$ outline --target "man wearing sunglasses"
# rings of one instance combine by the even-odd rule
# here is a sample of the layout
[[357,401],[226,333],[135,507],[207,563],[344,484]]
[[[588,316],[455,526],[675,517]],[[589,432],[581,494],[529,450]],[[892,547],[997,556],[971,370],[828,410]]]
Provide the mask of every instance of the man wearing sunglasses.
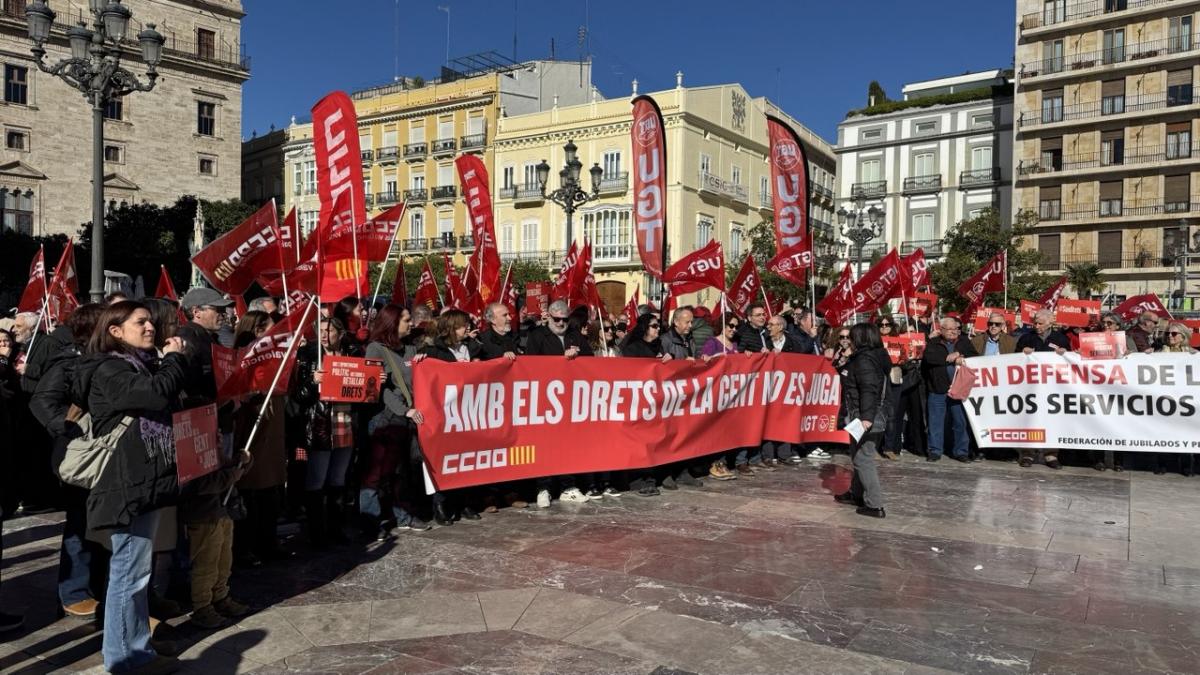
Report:
[[1007,325],[1004,315],[997,313],[993,313],[988,318],[985,332],[975,335],[970,341],[978,354],[988,356],[1010,354],[1016,352],[1016,339],[1007,332]]
[[1161,347],[1161,342],[1155,339],[1155,334],[1159,321],[1158,315],[1150,311],[1140,313],[1135,324],[1126,333],[1128,338],[1132,339],[1136,351],[1146,353],[1154,351]]

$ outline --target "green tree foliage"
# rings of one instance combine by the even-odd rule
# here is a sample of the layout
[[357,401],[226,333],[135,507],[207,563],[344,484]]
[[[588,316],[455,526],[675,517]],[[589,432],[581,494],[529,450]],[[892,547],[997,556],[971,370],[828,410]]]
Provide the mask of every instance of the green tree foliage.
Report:
[[[237,198],[221,201],[202,201],[203,213],[205,224],[205,241],[210,242],[240,224],[256,212],[262,205],[249,204]],[[282,208],[282,204],[277,204],[277,208]]]
[[[165,265],[178,292],[182,293],[188,287],[191,275],[190,246],[197,200],[191,196],[183,196],[168,208],[150,204],[134,204],[114,210],[106,217],[105,232],[105,266],[107,270],[121,272],[135,279],[141,275],[147,293],[153,293],[159,276],[159,265]],[[86,224],[81,230],[76,249],[76,256],[82,290],[85,295],[90,275],[91,228]]]
[[1079,263],[1077,264],[1068,264],[1065,271],[1068,282],[1075,290],[1079,299],[1090,299],[1093,295],[1104,291],[1107,285],[1107,280],[1098,265],[1094,263]]
[[[31,263],[40,246],[45,246],[44,256],[47,273],[51,275],[67,242],[66,235],[57,235],[45,237],[35,237],[19,233],[14,230],[3,229],[0,233],[0,309],[6,310],[16,305],[28,281]],[[76,256],[78,261],[79,255],[78,250]]]
[[[741,258],[726,257],[726,271],[727,287],[731,286],[742,266],[747,255],[753,256],[763,281],[764,290],[776,297],[785,298],[790,301],[795,300],[806,305],[809,292],[807,286],[798,286],[767,269],[767,264],[777,253],[773,224],[773,218],[769,217],[750,228],[748,234],[750,245],[749,249]],[[819,281],[827,270],[821,269],[822,257],[818,256],[817,276]],[[714,299],[720,296],[713,294]]]
[[[958,293],[958,287],[986,264],[999,250],[1008,249],[1009,286],[1008,299],[1009,307],[1015,307],[1019,299],[1037,298],[1054,282],[1052,278],[1037,271],[1040,255],[1036,250],[1023,249],[1024,238],[1029,234],[1034,216],[1024,211],[1011,227],[1005,227],[995,210],[987,209],[977,218],[960,221],[949,230],[944,238],[945,254],[941,261],[929,265],[930,279],[943,311],[962,311],[969,301]],[[1003,293],[994,293],[985,298],[985,305],[999,307],[1003,302]]]
[[878,105],[889,101],[886,92],[882,86],[878,81],[870,81],[868,88],[868,95],[866,103],[867,106]]
[[[405,279],[410,296],[416,292],[422,270],[427,260],[440,291],[444,296],[446,289],[446,279],[444,259],[441,254],[431,254],[426,256],[407,258],[404,263]],[[512,283],[520,298],[524,298],[525,284],[531,282],[550,281],[551,277],[545,266],[534,260],[518,260],[513,262],[512,271]],[[397,264],[393,261],[387,265],[379,291],[380,299],[390,298],[395,279]],[[373,293],[382,265],[376,264],[371,266],[370,275],[371,290]],[[501,282],[509,268],[506,262],[501,269]]]

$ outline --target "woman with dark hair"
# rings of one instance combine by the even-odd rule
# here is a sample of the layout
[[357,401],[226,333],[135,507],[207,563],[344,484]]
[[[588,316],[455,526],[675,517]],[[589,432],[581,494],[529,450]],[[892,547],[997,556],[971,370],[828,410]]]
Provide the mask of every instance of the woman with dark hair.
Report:
[[304,448],[307,455],[305,473],[300,479],[304,485],[304,504],[311,545],[318,549],[326,547],[329,543],[344,543],[348,541],[343,530],[342,492],[355,445],[355,420],[353,407],[346,403],[329,403],[320,399],[320,384],[324,375],[318,368],[318,352],[326,356],[361,356],[357,347],[349,348],[345,328],[337,318],[321,318],[319,344],[309,344],[299,349],[289,394],[288,409],[288,447]]
[[176,336],[179,326],[179,310],[177,306],[168,300],[159,298],[147,298],[142,301],[151,316],[151,320],[156,330],[156,348],[161,349],[168,338]]
[[361,343],[370,337],[365,327],[364,312],[365,306],[357,297],[347,296],[332,306],[329,316],[337,319],[346,327],[347,339],[356,343]]
[[858,514],[880,518],[886,517],[874,457],[876,448],[885,431],[890,409],[887,398],[890,385],[888,376],[891,366],[889,355],[883,346],[879,328],[869,323],[858,323],[849,330],[854,352],[840,372],[843,390],[843,404],[848,427],[857,423],[861,425],[861,435],[856,439],[851,434],[850,451],[854,470],[850,491],[834,496],[839,503],[856,504]]
[[[736,335],[741,322],[735,314],[725,314],[722,330],[708,339],[702,347],[701,354],[703,360],[708,361],[717,356],[732,354],[738,353]],[[715,315],[714,319],[719,320],[720,315]]]
[[150,643],[148,591],[152,564],[153,542],[162,508],[175,504],[178,492],[172,419],[185,378],[184,342],[177,337],[166,340],[161,361],[154,352],[155,330],[148,311],[139,302],[121,301],[103,309],[88,345],[89,354],[76,367],[76,388],[91,418],[93,433],[99,436],[115,432],[119,435],[109,460],[90,491],[87,502],[88,530],[109,530],[112,553],[106,597],[102,651],[105,668],[112,673],[142,668],[167,670],[173,660],[156,654]]
[[621,346],[621,354],[626,357],[647,358],[658,358],[664,363],[671,360],[670,354],[665,353],[660,340],[661,324],[659,317],[652,314],[646,314],[638,317],[637,322],[627,335]]
[[[265,561],[284,559],[289,555],[280,548],[276,528],[280,505],[279,489],[285,484],[287,476],[285,394],[272,393],[250,446],[246,443],[263,407],[264,394],[254,394],[242,400],[234,415],[234,451],[244,450],[250,454],[253,461],[236,486],[245,506],[245,518],[235,521],[234,536],[235,557],[245,566],[259,566]],[[234,347],[240,349],[249,346],[268,332],[275,325],[269,313],[259,310],[249,310],[239,319],[234,329]]]
[[431,529],[427,522],[413,516],[403,505],[407,492],[405,484],[410,472],[400,470],[418,466],[420,459],[416,438],[416,425],[423,423],[424,417],[413,407],[412,388],[412,364],[424,358],[408,341],[413,327],[410,311],[396,304],[389,304],[382,309],[371,325],[366,358],[384,362],[384,381],[381,385],[381,407],[368,423],[370,454],[365,460],[360,486],[359,507],[361,514],[370,521],[380,541],[387,540],[393,528],[421,531]]

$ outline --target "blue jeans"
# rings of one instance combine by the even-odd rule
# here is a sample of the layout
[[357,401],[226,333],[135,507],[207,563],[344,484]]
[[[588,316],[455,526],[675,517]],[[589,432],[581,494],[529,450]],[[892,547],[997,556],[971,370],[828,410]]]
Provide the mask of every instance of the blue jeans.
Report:
[[952,437],[952,456],[958,458],[968,456],[968,442],[965,413],[962,401],[951,399],[945,394],[930,393],[927,400],[928,406],[929,438],[928,456],[933,457],[942,456],[944,449],[945,418],[948,412],[950,417]]
[[773,441],[768,440],[763,442],[762,448],[765,459],[777,459],[780,461],[787,461],[795,454],[793,446],[789,443],[785,442]]
[[114,530],[111,535],[112,554],[105,607],[102,653],[105,667],[109,672],[117,673],[134,669],[154,659],[156,654],[150,644],[151,633],[149,623],[148,593],[152,564],[154,535],[159,523],[160,510],[135,516],[128,527]]
[[400,506],[393,503],[389,504],[392,500],[378,489],[362,488],[359,492],[359,508],[360,514],[371,517],[375,520],[382,522],[388,520],[383,515],[384,508],[389,508],[397,526],[406,526],[413,520],[413,516]]
[[762,459],[762,446],[745,447],[738,448],[735,453],[735,467],[749,463],[760,464]]
[[92,544],[86,540],[86,492],[72,487],[64,487],[63,497],[67,500],[60,553],[58,577],[58,593],[61,604],[67,606],[92,598],[90,590],[92,555]]
[[353,448],[346,447],[325,451],[309,451],[308,456],[305,481],[305,491],[321,490],[326,487],[340,488],[344,486],[347,472],[351,459]]

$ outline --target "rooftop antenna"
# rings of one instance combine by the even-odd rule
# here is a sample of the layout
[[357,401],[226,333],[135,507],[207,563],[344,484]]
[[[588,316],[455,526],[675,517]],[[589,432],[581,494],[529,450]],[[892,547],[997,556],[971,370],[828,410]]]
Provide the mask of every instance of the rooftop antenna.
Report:
[[518,0],[513,0],[513,44],[512,59],[515,63],[517,59],[518,24]]
[[394,11],[394,72],[393,81],[399,81],[399,59],[400,37],[400,29],[399,25],[400,19],[400,13],[399,0],[395,0]]
[[448,66],[450,61],[449,57],[450,49],[450,23],[451,19],[450,12],[451,8],[447,5],[438,5],[437,9],[446,13],[446,31],[445,54],[445,59],[444,63]]

